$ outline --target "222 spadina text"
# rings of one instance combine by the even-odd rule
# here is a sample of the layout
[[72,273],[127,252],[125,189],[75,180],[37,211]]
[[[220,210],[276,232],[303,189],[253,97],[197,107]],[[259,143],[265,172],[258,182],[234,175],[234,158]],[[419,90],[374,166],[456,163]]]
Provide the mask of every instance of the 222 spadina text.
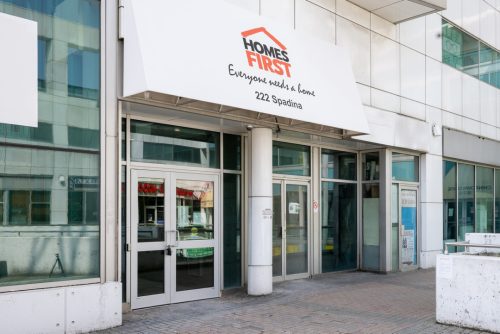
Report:
[[303,108],[301,104],[290,99],[283,99],[273,95],[270,96],[269,94],[260,92],[259,91],[255,91],[255,98],[258,100],[262,101],[276,104],[279,106],[290,107],[302,110]]

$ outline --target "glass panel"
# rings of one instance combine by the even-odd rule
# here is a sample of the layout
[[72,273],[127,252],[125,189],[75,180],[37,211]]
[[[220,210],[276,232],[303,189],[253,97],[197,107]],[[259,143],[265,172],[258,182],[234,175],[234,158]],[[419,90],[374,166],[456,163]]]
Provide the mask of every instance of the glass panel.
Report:
[[402,246],[401,255],[401,263],[407,265],[417,265],[417,191],[413,190],[407,190],[403,189],[401,192],[401,229],[402,227],[401,235],[402,239],[401,242]]
[[138,237],[138,242],[150,242],[165,241],[165,185],[163,179],[158,179],[140,178],[138,184]]
[[356,154],[354,153],[335,151],[322,149],[322,159],[321,163],[322,175],[323,178],[335,179],[356,180],[356,170],[357,172],[356,163]]
[[[0,124],[0,193],[4,193],[2,216],[4,221],[0,228],[1,262],[5,270],[0,275],[0,286],[37,283],[98,277],[100,265],[99,188],[87,195],[84,187],[74,194],[70,186],[70,177],[83,175],[92,178],[99,184],[100,162],[100,56],[100,14],[101,0],[78,1],[74,0],[41,1],[37,0],[0,0],[0,12],[36,21],[38,28],[38,116],[40,121],[37,127],[26,127],[14,125]],[[96,99],[89,99],[71,93],[73,88],[77,90],[93,89]],[[85,224],[91,222],[89,226],[78,226],[76,222]],[[80,147],[85,148],[86,153],[81,152]],[[75,54],[76,49],[80,51],[80,55]],[[32,254],[22,257],[18,254]]]
[[457,28],[447,21],[443,20],[442,39],[443,52],[442,56],[443,62],[466,73],[475,77],[478,77],[479,71],[479,41]]
[[474,213],[474,165],[458,164],[458,240],[461,241],[465,241],[465,233],[470,233],[474,232],[474,224],[475,220]]
[[274,183],[273,186],[273,263],[273,276],[282,276],[282,242],[283,238],[282,233],[282,212],[281,207],[282,203],[281,188],[281,184]]
[[347,184],[328,182],[322,182],[322,272],[327,272],[336,270],[357,269],[357,207],[356,184]]
[[307,186],[303,185],[297,185],[287,184],[286,187],[286,274],[288,275],[308,272],[308,201]]
[[224,189],[223,193],[224,199],[223,213],[224,229],[224,288],[241,287],[241,176],[236,174],[224,174]]
[[500,233],[500,170],[496,168],[495,173],[495,233]]
[[229,170],[241,170],[241,136],[236,135],[224,134],[224,138],[223,161],[224,169]]
[[177,240],[205,240],[214,238],[214,183],[209,181],[176,180],[176,206],[177,210],[176,220]]
[[480,56],[479,75],[479,79],[496,87],[499,87],[498,76],[500,72],[500,54],[491,48],[480,42]]
[[214,287],[214,248],[208,247],[204,248],[177,249],[176,253],[176,291],[183,291],[197,289]]
[[379,180],[380,163],[379,160],[379,152],[373,152],[367,153],[362,154],[362,167],[363,173],[362,171],[364,181],[370,181]]
[[220,168],[219,153],[219,133],[175,126],[132,120],[131,125],[131,160],[137,161],[183,165],[213,168]]
[[310,146],[305,146],[273,141],[273,173],[278,174],[299,175],[306,176],[310,175]]
[[456,241],[457,235],[457,180],[456,182],[457,174],[457,166],[455,162],[447,161],[443,161],[443,217],[444,229],[443,233],[444,237],[444,242],[452,242]]
[[376,184],[363,184],[362,203],[363,206],[362,211],[363,237],[362,256],[363,254],[363,268],[370,270],[379,270],[380,245],[379,234],[379,220],[380,198],[380,187],[378,183]]
[[75,176],[69,176],[68,181],[68,224],[92,224],[97,225],[99,221],[99,180],[97,177]]
[[123,118],[121,124],[121,160],[124,161],[126,160],[126,150],[127,144],[126,131],[126,119]]
[[159,251],[152,251],[138,252],[137,277],[138,275],[137,292],[138,297],[160,294],[165,293],[165,255],[163,250]]
[[402,181],[419,182],[419,157],[415,156],[398,153],[392,153],[392,179],[395,180]]
[[399,251],[400,247],[399,242],[399,189],[398,184],[392,184],[391,191],[391,243],[392,265],[392,271],[399,271]]
[[479,233],[493,233],[493,210],[494,182],[494,171],[492,168],[478,167],[476,169],[476,222],[475,231]]

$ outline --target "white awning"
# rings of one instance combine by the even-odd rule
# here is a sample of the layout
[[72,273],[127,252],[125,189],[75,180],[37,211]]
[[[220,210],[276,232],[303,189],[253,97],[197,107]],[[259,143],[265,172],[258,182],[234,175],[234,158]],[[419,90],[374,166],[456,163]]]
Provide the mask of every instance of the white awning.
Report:
[[218,105],[217,111],[257,119],[267,118],[278,124],[284,120],[292,124],[302,124],[318,130],[324,128],[341,129],[344,134],[367,134],[369,130],[355,82],[347,52],[336,46],[272,23],[264,18],[220,0],[127,0],[124,4],[123,30],[124,42],[124,97],[136,99],[154,99],[158,102],[178,100],[174,103],[208,103]]

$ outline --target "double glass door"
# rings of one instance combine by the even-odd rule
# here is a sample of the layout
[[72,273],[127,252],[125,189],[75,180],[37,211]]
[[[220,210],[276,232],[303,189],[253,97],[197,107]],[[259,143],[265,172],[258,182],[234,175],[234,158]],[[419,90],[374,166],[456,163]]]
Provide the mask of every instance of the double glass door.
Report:
[[130,219],[131,243],[131,305],[133,309],[158,305],[219,296],[218,263],[219,256],[218,239],[219,230],[218,193],[218,175],[191,174],[142,170],[131,170],[131,215]]
[[277,280],[300,278],[309,276],[309,239],[309,184],[305,182],[300,182],[280,180],[273,182],[273,277]]
[[392,223],[392,271],[404,271],[418,268],[417,249],[417,239],[418,197],[418,191],[417,187],[409,186],[398,184],[392,184],[392,204],[391,202],[392,211],[391,217]]

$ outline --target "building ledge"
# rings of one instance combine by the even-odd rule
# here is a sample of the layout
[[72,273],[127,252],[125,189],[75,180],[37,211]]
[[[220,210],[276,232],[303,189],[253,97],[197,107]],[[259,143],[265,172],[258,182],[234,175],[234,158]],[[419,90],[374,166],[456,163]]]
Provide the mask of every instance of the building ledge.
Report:
[[447,0],[370,0],[347,0],[393,23],[398,23],[425,15],[444,10],[446,9]]

